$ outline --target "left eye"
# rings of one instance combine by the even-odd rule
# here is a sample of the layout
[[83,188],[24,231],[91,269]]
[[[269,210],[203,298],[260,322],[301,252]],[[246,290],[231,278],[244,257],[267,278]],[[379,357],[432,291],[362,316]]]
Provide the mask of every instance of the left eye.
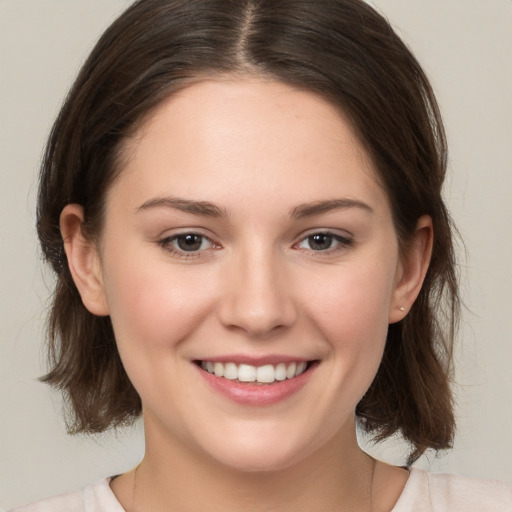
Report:
[[344,237],[330,233],[326,232],[312,234],[302,240],[297,246],[302,249],[306,249],[316,251],[326,251],[334,248],[339,245],[343,245],[346,246],[350,244],[350,240]]
[[211,248],[213,245],[212,241],[203,235],[195,233],[184,233],[168,238],[161,242],[164,245],[170,246],[173,250],[181,252],[195,252]]

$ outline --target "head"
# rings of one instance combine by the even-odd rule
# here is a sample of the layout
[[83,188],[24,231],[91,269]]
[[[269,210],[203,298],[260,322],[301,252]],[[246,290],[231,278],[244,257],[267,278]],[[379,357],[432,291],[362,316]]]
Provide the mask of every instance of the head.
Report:
[[399,254],[405,258],[417,233],[419,220],[429,217],[434,235],[432,255],[419,295],[406,314],[389,325],[378,372],[355,409],[362,425],[380,440],[399,432],[412,444],[411,461],[428,448],[441,449],[450,446],[454,428],[449,380],[451,345],[457,310],[457,295],[450,221],[440,194],[446,168],[445,137],[435,98],[422,69],[385,20],[364,2],[357,0],[322,1],[208,0],[195,1],[143,0],[132,5],[102,36],[79,74],[52,130],[42,168],[38,213],[38,230],[44,253],[58,276],[50,322],[51,370],[44,380],[64,390],[73,414],[71,432],[98,432],[130,422],[141,413],[141,400],[126,373],[119,354],[110,317],[90,311],[84,305],[69,268],[60,227],[61,212],[69,204],[80,205],[84,214],[80,229],[88,239],[99,246],[105,229],[108,197],[129,164],[132,149],[155,114],[167,102],[206,81],[256,81],[286,85],[292,90],[314,95],[342,116],[371,166],[374,177],[388,201]]

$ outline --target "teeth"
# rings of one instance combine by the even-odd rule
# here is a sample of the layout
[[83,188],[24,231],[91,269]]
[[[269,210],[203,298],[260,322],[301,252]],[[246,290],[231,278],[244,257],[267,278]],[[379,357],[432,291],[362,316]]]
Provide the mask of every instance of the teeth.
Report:
[[224,375],[224,365],[221,363],[218,362],[214,363],[214,374],[218,377],[223,377]]
[[287,369],[285,363],[281,363],[276,366],[274,376],[275,374],[275,379],[279,381],[285,380],[287,377]]
[[233,363],[228,363],[224,365],[224,371],[223,376],[228,379],[233,380],[234,380],[238,378],[238,371],[237,366]]
[[291,363],[287,368],[286,373],[286,377],[288,378],[292,378],[295,376],[296,368],[296,363]]
[[307,364],[306,362],[301,362],[297,365],[296,374],[297,375],[299,375],[305,371]]
[[[237,365],[234,365],[237,370],[238,374],[238,379],[242,382],[254,382],[256,379],[256,367],[249,365],[242,364],[237,367]],[[226,363],[229,364],[231,363]]]
[[218,377],[223,377],[230,380],[237,380],[241,382],[257,382],[266,384],[293,378],[301,374],[307,369],[307,362],[280,363],[276,365],[266,365],[257,367],[252,365],[242,364],[238,365],[232,362],[225,363],[205,361],[201,361],[200,365],[202,369]]
[[259,367],[258,367],[256,371],[256,380],[259,382],[266,383],[270,383],[274,381],[275,379],[275,370],[273,366],[271,365],[267,365]]

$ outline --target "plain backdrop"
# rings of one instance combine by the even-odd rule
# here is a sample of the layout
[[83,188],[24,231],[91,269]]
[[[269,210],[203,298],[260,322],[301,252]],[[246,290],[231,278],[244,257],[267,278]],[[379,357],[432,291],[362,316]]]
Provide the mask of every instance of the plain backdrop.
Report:
[[[57,110],[81,63],[102,31],[130,3],[125,0],[0,0],[0,437],[0,507],[10,507],[50,495],[76,489],[105,476],[121,472],[136,464],[144,452],[140,425],[129,431],[92,438],[66,436],[59,397],[36,379],[45,372],[43,351],[45,308],[53,281],[41,263],[34,226],[38,167],[44,143]],[[371,3],[385,13],[419,58],[431,78],[443,111],[450,147],[450,173],[444,194],[467,247],[467,258],[461,250],[462,293],[466,306],[457,345],[456,360],[457,366],[456,383],[458,430],[454,450],[437,458],[430,454],[418,463],[434,471],[447,471],[488,478],[512,479],[512,369],[512,310],[510,294],[512,287],[512,0],[377,0]],[[396,462],[403,449],[397,442],[367,449],[381,457]]]

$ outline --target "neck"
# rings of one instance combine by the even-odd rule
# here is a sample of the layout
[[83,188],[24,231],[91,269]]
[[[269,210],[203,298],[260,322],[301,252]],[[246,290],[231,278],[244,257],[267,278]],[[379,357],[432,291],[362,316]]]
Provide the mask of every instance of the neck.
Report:
[[343,512],[362,511],[371,512],[374,461],[358,448],[355,432],[355,426],[351,424],[343,429],[318,451],[287,467],[270,471],[242,471],[223,465],[201,453],[184,449],[183,444],[161,439],[153,428],[146,431],[146,454],[142,462],[132,474],[132,497],[125,499],[123,504],[128,512],[155,512],[204,510],[211,512],[227,512],[243,510],[254,512],[277,510],[284,512],[302,510],[315,510]]

